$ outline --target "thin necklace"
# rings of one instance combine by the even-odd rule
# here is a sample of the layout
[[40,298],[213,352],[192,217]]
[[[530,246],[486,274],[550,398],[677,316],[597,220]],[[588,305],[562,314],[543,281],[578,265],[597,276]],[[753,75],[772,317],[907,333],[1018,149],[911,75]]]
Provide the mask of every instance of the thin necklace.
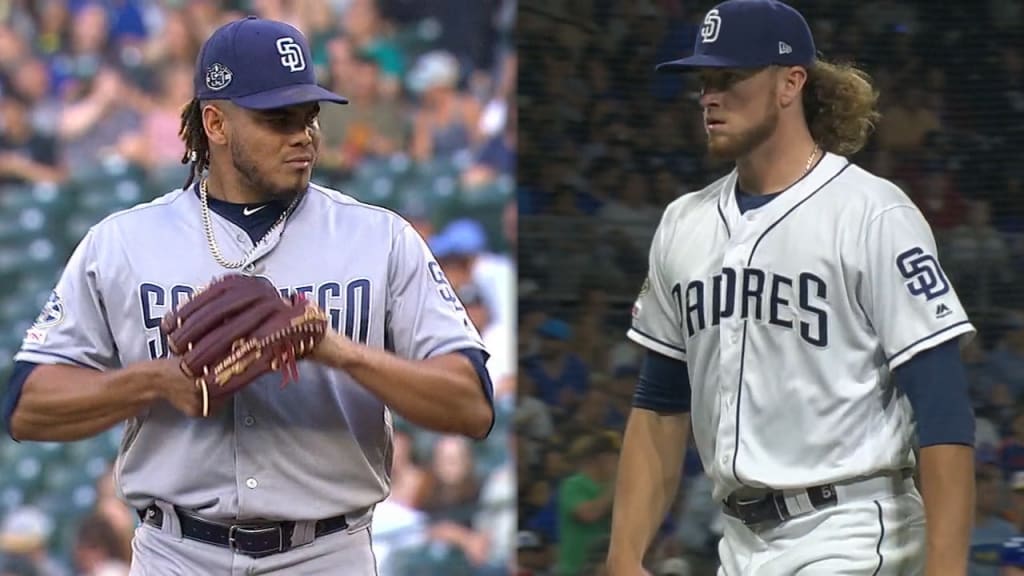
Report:
[[807,161],[804,174],[806,175],[810,169],[819,149],[817,144],[815,143],[811,153]]
[[274,232],[283,225],[288,216],[297,204],[300,195],[296,194],[292,202],[273,225],[245,255],[241,260],[233,261],[227,261],[221,253],[216,241],[211,219],[208,198],[208,179],[203,179],[200,184],[200,191],[201,211],[204,230],[211,253],[216,262],[223,267],[230,269],[242,268],[260,245]]

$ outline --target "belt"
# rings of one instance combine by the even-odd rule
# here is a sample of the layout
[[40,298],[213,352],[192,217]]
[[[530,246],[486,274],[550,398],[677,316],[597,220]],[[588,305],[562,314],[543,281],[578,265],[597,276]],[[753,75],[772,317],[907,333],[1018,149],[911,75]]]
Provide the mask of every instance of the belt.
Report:
[[795,517],[830,508],[842,503],[853,501],[878,499],[909,491],[914,486],[909,472],[881,475],[839,483],[824,484],[803,489],[785,490],[769,490],[755,498],[740,497],[735,493],[728,496],[723,502],[725,513],[739,520],[747,526],[784,522]]
[[[292,549],[292,537],[296,524],[293,520],[273,523],[251,523],[229,524],[210,521],[183,510],[176,510],[183,537],[193,540],[226,548],[238,553],[255,558],[265,557]],[[314,530],[314,539],[349,528],[345,515],[341,515],[317,521]],[[137,511],[141,520],[157,528],[162,528],[164,511],[153,504],[146,509]]]

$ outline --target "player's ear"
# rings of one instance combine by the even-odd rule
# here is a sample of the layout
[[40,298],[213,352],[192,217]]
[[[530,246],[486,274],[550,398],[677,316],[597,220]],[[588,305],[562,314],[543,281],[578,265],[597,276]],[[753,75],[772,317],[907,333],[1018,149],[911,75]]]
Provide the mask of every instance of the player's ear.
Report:
[[795,66],[793,67],[786,67],[781,69],[778,78],[778,95],[781,107],[790,107],[794,102],[800,101],[802,90],[806,83],[807,77],[807,72],[803,67]]
[[216,105],[207,103],[203,106],[201,111],[204,129],[207,135],[208,141],[212,144],[224,145],[227,141],[226,126],[226,116],[225,111]]

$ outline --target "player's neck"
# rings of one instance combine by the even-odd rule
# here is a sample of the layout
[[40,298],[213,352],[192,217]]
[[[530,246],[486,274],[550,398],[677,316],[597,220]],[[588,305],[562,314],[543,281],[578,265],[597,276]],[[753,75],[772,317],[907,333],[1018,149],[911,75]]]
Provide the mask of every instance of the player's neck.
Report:
[[226,202],[241,204],[252,204],[265,202],[271,199],[243,184],[241,177],[236,171],[216,170],[211,167],[206,178],[208,196]]
[[815,144],[809,133],[804,133],[794,138],[785,137],[781,134],[777,134],[746,156],[738,159],[736,163],[740,189],[749,194],[763,195],[781,192],[791,186],[808,172],[808,163],[814,149],[814,162],[822,155],[820,149],[816,149]]

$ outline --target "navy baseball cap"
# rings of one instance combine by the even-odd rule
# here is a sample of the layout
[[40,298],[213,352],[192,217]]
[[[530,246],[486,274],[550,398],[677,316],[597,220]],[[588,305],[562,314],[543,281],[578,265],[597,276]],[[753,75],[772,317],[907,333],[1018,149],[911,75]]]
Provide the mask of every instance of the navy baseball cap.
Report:
[[203,45],[197,59],[194,81],[195,96],[200,100],[217,99],[228,100],[244,108],[263,110],[321,101],[347,104],[349,100],[318,85],[308,42],[298,29],[287,23],[250,16],[244,19],[233,21],[217,29]]
[[794,8],[776,0],[726,0],[707,12],[695,41],[694,53],[688,57],[660,64],[655,68],[659,72],[688,72],[703,68],[730,68],[753,69],[772,65],[791,66],[810,66],[816,61],[816,50],[811,31],[804,17]]

